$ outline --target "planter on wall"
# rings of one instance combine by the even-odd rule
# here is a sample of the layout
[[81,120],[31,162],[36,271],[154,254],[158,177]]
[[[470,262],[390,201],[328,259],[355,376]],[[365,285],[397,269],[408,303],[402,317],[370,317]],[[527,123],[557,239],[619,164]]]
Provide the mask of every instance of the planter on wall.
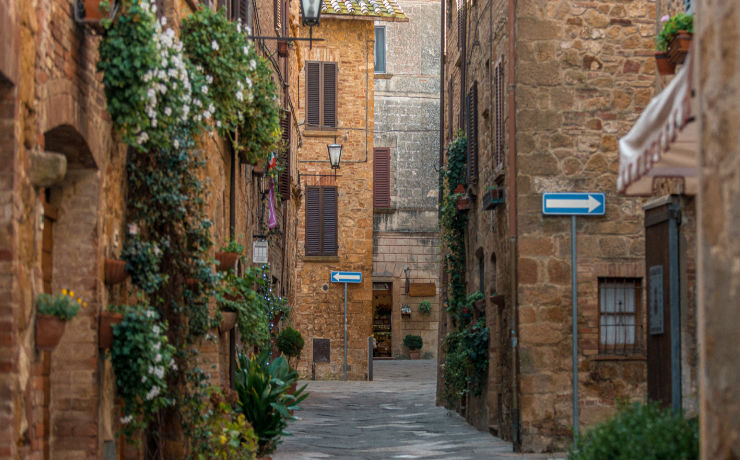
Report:
[[221,317],[222,315],[221,321],[219,325],[219,329],[222,334],[231,330],[235,325],[237,321],[237,313],[235,312],[221,310]]
[[692,34],[686,31],[680,29],[672,39],[669,45],[668,50],[669,59],[675,66],[683,63],[689,51],[693,36]]
[[469,196],[463,196],[457,198],[457,202],[456,206],[458,211],[468,211],[470,208],[470,201],[471,201]]
[[281,57],[287,57],[288,55],[288,50],[289,42],[287,41],[278,40],[277,45],[278,56]]
[[124,282],[127,276],[127,273],[125,269],[126,265],[125,261],[110,258],[106,258],[104,264],[104,279],[106,284],[118,284]]
[[239,253],[231,252],[216,252],[216,259],[218,263],[218,267],[217,267],[219,271],[225,271],[234,268],[235,265],[240,255]]
[[496,189],[487,190],[484,194],[482,198],[482,204],[484,210],[489,210],[493,209],[500,204],[504,203],[504,193],[503,189],[495,188]]
[[101,311],[99,318],[99,348],[103,349],[107,349],[111,348],[113,341],[113,330],[116,325],[122,321],[123,317],[122,313],[116,313],[108,311]]
[[59,343],[64,333],[66,322],[55,315],[49,315],[37,314],[36,319],[35,331],[36,335],[36,347],[40,350],[53,350]]
[[675,64],[671,61],[668,52],[664,52],[662,53],[655,53],[656,66],[657,70],[660,75],[671,75],[675,73]]
[[499,307],[504,307],[505,305],[505,299],[504,295],[500,294],[495,294],[490,297],[491,300],[493,304],[497,305]]

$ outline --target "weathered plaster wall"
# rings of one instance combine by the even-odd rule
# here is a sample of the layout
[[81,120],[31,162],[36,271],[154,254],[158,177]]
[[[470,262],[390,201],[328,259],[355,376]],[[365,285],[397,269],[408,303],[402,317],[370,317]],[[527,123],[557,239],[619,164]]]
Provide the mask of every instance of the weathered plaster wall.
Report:
[[[439,244],[437,214],[439,130],[439,65],[441,49],[433,44],[439,43],[440,4],[432,1],[402,1],[398,3],[409,18],[409,23],[394,23],[376,22],[375,26],[384,26],[386,37],[386,74],[375,74],[375,120],[374,141],[375,147],[388,147],[391,155],[390,182],[391,208],[374,212],[373,275],[393,282],[392,351],[394,356],[409,353],[401,344],[407,334],[421,335],[424,344],[421,353],[437,354],[439,311],[438,295],[428,298],[406,297],[405,292],[405,277],[403,270],[410,267],[410,282],[432,282],[438,285],[439,261]],[[419,313],[417,307],[420,300],[431,300],[432,312],[429,316]],[[402,317],[400,310],[405,303],[413,308],[411,318]]]
[[740,60],[737,53],[740,36],[737,26],[740,21],[740,5],[736,2],[713,2],[702,0],[697,2],[696,29],[698,42],[694,43],[697,60],[695,68],[696,82],[700,100],[701,144],[700,156],[701,186],[697,204],[699,224],[698,248],[699,254],[699,266],[698,275],[700,391],[700,446],[702,458],[723,459],[740,458],[740,397],[735,387],[740,378],[738,327],[740,315],[740,213],[735,205],[740,198],[740,109],[736,101],[740,100]]
[[[362,380],[367,378],[368,352],[367,345],[371,330],[372,312],[372,240],[373,106],[373,21],[338,19],[322,15],[321,27],[314,29],[314,37],[327,39],[322,42],[314,42],[312,50],[305,42],[296,42],[295,70],[291,75],[291,84],[296,83],[296,108],[302,142],[297,155],[302,191],[309,185],[336,185],[338,189],[337,207],[338,253],[336,257],[305,257],[305,205],[296,214],[297,225],[296,291],[293,313],[295,327],[303,334],[306,344],[297,367],[303,377],[312,375],[313,338],[323,338],[331,340],[331,363],[316,363],[315,378],[341,378],[343,371],[344,300],[343,285],[329,281],[330,270],[362,271],[364,281],[360,284],[350,284],[348,290],[348,379]],[[305,64],[307,60],[337,62],[337,114],[338,126],[336,130],[320,131],[305,129]],[[328,162],[327,145],[335,141],[343,145],[341,165],[335,178]],[[304,28],[290,28],[305,36],[309,32]],[[297,2],[292,8],[297,11]]]

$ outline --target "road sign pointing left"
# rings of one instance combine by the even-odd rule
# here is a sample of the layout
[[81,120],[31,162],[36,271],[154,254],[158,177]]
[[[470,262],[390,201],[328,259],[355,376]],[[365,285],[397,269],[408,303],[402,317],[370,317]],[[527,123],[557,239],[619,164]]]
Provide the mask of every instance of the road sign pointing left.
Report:
[[330,278],[332,282],[343,283],[362,283],[362,272],[350,272],[336,271],[332,271]]

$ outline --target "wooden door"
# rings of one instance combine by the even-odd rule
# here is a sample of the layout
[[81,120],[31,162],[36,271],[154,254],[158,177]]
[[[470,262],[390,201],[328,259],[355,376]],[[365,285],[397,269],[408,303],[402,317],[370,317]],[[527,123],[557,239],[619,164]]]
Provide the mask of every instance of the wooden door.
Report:
[[669,204],[645,210],[646,242],[647,331],[648,398],[668,406],[675,404],[674,396],[680,397],[680,386],[676,396],[675,375],[680,375],[676,344],[680,337],[676,330],[678,318],[675,294],[678,288],[677,284],[678,262],[675,252],[677,243],[677,229],[675,221],[675,212]]

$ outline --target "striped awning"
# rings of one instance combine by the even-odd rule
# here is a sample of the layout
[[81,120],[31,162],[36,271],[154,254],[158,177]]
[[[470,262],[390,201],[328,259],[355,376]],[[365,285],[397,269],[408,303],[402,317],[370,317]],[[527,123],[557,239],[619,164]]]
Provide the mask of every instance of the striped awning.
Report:
[[667,87],[658,95],[652,99],[628,134],[619,140],[620,163],[617,184],[618,191],[626,195],[651,195],[653,191],[653,177],[679,177],[685,180],[685,194],[696,194],[698,186],[698,123],[695,119],[696,111],[696,99],[692,93],[692,57],[690,53],[685,63]]

